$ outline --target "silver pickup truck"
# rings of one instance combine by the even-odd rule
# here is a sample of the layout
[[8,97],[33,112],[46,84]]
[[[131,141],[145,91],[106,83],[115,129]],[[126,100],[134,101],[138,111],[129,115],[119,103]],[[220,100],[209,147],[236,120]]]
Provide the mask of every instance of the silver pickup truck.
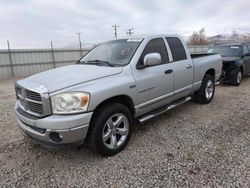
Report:
[[96,47],[88,53],[75,64],[40,73],[16,82],[16,90],[17,102],[15,107],[19,129],[33,142],[50,147],[56,147],[71,144],[82,144],[85,139],[92,149],[105,156],[111,156],[124,149],[132,133],[134,120],[141,122],[148,120],[188,101],[193,97],[195,101],[204,104],[210,103],[213,98],[215,90],[215,82],[221,77],[222,61],[220,55],[190,55],[186,46],[181,38],[175,35],[157,35],[144,37],[114,40],[103,43]]

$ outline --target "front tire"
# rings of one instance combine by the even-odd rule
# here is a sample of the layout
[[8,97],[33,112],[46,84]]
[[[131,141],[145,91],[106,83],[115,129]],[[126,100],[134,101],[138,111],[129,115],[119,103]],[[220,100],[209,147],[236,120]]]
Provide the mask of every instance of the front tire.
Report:
[[202,82],[202,84],[200,88],[196,93],[195,91],[194,97],[196,102],[203,104],[207,104],[211,102],[214,96],[215,90],[215,84],[214,77],[210,75],[206,74],[203,79]]
[[231,80],[230,84],[234,86],[239,86],[241,84],[242,78],[242,71],[239,69],[235,69],[237,70],[233,70],[230,72],[230,76]]
[[88,135],[88,141],[91,148],[92,149],[103,156],[111,156],[116,154],[123,150],[128,142],[131,136],[132,132],[132,115],[130,110],[124,104],[114,103],[103,106],[96,111],[90,125],[90,129]]

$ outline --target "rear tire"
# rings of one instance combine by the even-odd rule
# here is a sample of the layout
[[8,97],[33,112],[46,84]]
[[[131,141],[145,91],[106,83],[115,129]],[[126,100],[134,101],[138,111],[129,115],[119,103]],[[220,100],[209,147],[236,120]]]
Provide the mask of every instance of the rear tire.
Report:
[[111,103],[106,105],[99,108],[95,113],[92,119],[89,132],[88,131],[87,141],[90,147],[96,152],[103,156],[111,156],[116,154],[123,150],[128,142],[131,136],[133,128],[132,123],[132,116],[131,112],[128,107],[122,104],[116,103]]
[[239,69],[235,69],[237,70],[232,70],[230,73],[230,77],[231,79],[230,84],[234,86],[239,86],[241,84],[242,78],[242,71]]
[[203,104],[207,104],[211,102],[214,96],[215,90],[215,84],[214,77],[210,75],[206,74],[203,79],[202,82],[202,84],[199,90],[194,94],[194,98],[197,103]]

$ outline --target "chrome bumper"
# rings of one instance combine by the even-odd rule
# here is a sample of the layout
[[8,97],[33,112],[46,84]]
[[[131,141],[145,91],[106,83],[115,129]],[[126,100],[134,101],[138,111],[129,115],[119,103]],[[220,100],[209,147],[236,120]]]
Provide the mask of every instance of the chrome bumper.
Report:
[[54,145],[60,145],[78,143],[83,142],[87,134],[90,120],[92,116],[92,112],[83,114],[73,115],[69,115],[59,116],[53,115],[43,118],[32,118],[25,115],[25,112],[20,111],[20,109],[17,104],[15,109],[17,117],[18,126],[24,134],[33,140],[39,142],[43,145],[47,145],[46,143]]

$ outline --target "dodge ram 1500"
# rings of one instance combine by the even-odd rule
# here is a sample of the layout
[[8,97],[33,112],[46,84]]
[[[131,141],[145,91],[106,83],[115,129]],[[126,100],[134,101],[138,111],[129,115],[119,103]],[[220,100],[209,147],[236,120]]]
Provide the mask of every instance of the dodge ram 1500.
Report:
[[195,101],[204,104],[210,103],[214,97],[215,87],[215,82],[220,78],[222,66],[221,56],[217,54],[190,55],[187,47],[181,38],[175,35],[158,35],[152,36],[114,40],[102,43],[90,51],[75,64],[51,70],[37,74],[16,82],[16,91],[17,101],[15,109],[19,128],[32,142],[51,147],[72,144],[82,144],[85,140],[96,151],[105,156],[111,156],[121,151],[126,145],[132,133],[134,120],[141,122],[148,120],[188,101],[193,97]]

